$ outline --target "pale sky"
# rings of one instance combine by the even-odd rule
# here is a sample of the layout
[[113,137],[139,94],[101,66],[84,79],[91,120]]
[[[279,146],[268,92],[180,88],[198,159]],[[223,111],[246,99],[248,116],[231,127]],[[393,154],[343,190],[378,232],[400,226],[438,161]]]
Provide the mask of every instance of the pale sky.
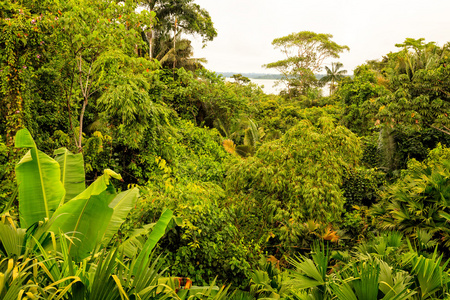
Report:
[[215,72],[260,73],[276,73],[275,69],[266,69],[261,66],[284,58],[279,51],[274,49],[271,43],[275,38],[282,37],[294,32],[307,31],[332,34],[336,43],[349,46],[351,51],[343,53],[339,59],[331,61],[339,61],[344,64],[343,68],[351,73],[355,67],[371,59],[379,59],[384,55],[392,51],[397,51],[395,44],[404,42],[405,38],[425,38],[426,42],[435,41],[440,47],[450,40],[450,0],[380,0],[376,1],[358,0],[323,0],[319,1],[283,0],[194,0],[209,12],[219,35],[202,50],[201,38],[193,38],[194,57],[207,59],[206,68]]

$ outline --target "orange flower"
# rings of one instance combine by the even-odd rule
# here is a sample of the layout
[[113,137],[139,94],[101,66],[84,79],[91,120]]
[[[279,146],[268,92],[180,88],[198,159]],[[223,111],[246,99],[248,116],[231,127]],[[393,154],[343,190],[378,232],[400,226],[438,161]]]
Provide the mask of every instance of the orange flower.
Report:
[[231,154],[234,154],[236,150],[236,146],[232,140],[231,139],[227,139],[223,141],[223,146],[226,151]]

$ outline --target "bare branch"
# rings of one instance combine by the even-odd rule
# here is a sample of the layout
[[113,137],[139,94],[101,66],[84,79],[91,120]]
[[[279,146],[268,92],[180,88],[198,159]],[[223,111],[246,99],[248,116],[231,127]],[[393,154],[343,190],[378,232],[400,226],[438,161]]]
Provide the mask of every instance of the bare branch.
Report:
[[[444,126],[442,127],[446,128],[444,129],[442,129],[437,127],[433,125],[430,125],[430,127],[431,127],[446,134],[450,135],[450,131],[449,128],[448,128]],[[444,130],[446,129],[447,129],[448,130]]]

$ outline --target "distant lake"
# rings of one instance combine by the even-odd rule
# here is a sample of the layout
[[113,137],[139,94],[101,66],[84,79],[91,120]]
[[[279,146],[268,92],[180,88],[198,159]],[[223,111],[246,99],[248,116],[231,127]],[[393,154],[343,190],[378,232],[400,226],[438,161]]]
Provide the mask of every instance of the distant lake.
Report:
[[262,86],[263,91],[267,94],[273,94],[278,95],[281,90],[285,88],[283,83],[277,86],[274,86],[275,84],[278,80],[272,79],[250,79],[252,83],[258,84],[258,85]]
[[[278,95],[280,91],[284,89],[285,85],[281,83],[280,85],[274,87],[275,83],[279,80],[273,79],[254,79],[250,78],[251,82],[259,85],[262,86],[262,90],[267,94],[273,94]],[[324,96],[328,96],[329,92],[329,90],[328,85],[322,88],[322,95]],[[234,79],[230,78],[226,78],[226,81],[233,82],[234,82]]]
[[[274,87],[275,83],[278,80],[272,79],[251,79],[250,77],[251,82],[256,84],[262,86],[262,90],[267,94],[276,94],[276,95],[283,89],[284,85],[281,85]],[[234,82],[234,79],[230,78],[226,78],[226,81],[233,82]]]

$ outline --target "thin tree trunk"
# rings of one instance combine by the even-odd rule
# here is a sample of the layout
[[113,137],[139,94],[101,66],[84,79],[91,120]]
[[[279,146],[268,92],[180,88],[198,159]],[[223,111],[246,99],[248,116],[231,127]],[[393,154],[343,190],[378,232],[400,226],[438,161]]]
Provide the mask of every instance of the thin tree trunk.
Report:
[[78,148],[79,152],[82,152],[82,138],[83,122],[85,110],[88,103],[88,99],[90,95],[90,87],[89,83],[90,79],[90,74],[92,69],[92,65],[89,66],[89,69],[86,77],[86,81],[84,85],[83,83],[82,64],[82,58],[80,54],[79,59],[79,81],[81,89],[82,94],[84,99],[82,109],[80,113],[79,135],[78,140]]
[[82,137],[83,121],[85,110],[88,103],[88,99],[86,98],[83,102],[82,111],[81,109],[80,117],[80,121],[79,138],[78,151],[81,152],[82,152]]
[[[72,120],[70,102],[72,97],[72,93],[74,80],[74,74],[71,78],[71,83],[70,87],[69,94],[66,93],[66,97],[67,101],[66,102],[68,113],[69,121],[70,125],[70,129],[73,135],[74,140],[75,142],[75,146],[78,147],[77,138],[73,124]],[[75,68],[76,66],[74,64],[72,74],[76,73],[75,72]]]
[[[152,60],[153,60],[153,39],[154,35],[153,22],[152,24],[153,20],[151,18],[150,20],[150,30],[147,34],[147,39],[149,43],[149,59]],[[153,10],[150,10],[150,15],[152,11]]]
[[[176,43],[177,27],[177,19],[175,19],[174,34],[174,39],[173,43],[174,55],[173,70],[174,70],[175,70],[176,64]],[[174,71],[172,71],[174,72],[176,71]]]
[[154,31],[152,27],[150,31],[150,32],[147,33],[147,39],[149,43],[149,59],[152,60],[153,58],[153,39]]

